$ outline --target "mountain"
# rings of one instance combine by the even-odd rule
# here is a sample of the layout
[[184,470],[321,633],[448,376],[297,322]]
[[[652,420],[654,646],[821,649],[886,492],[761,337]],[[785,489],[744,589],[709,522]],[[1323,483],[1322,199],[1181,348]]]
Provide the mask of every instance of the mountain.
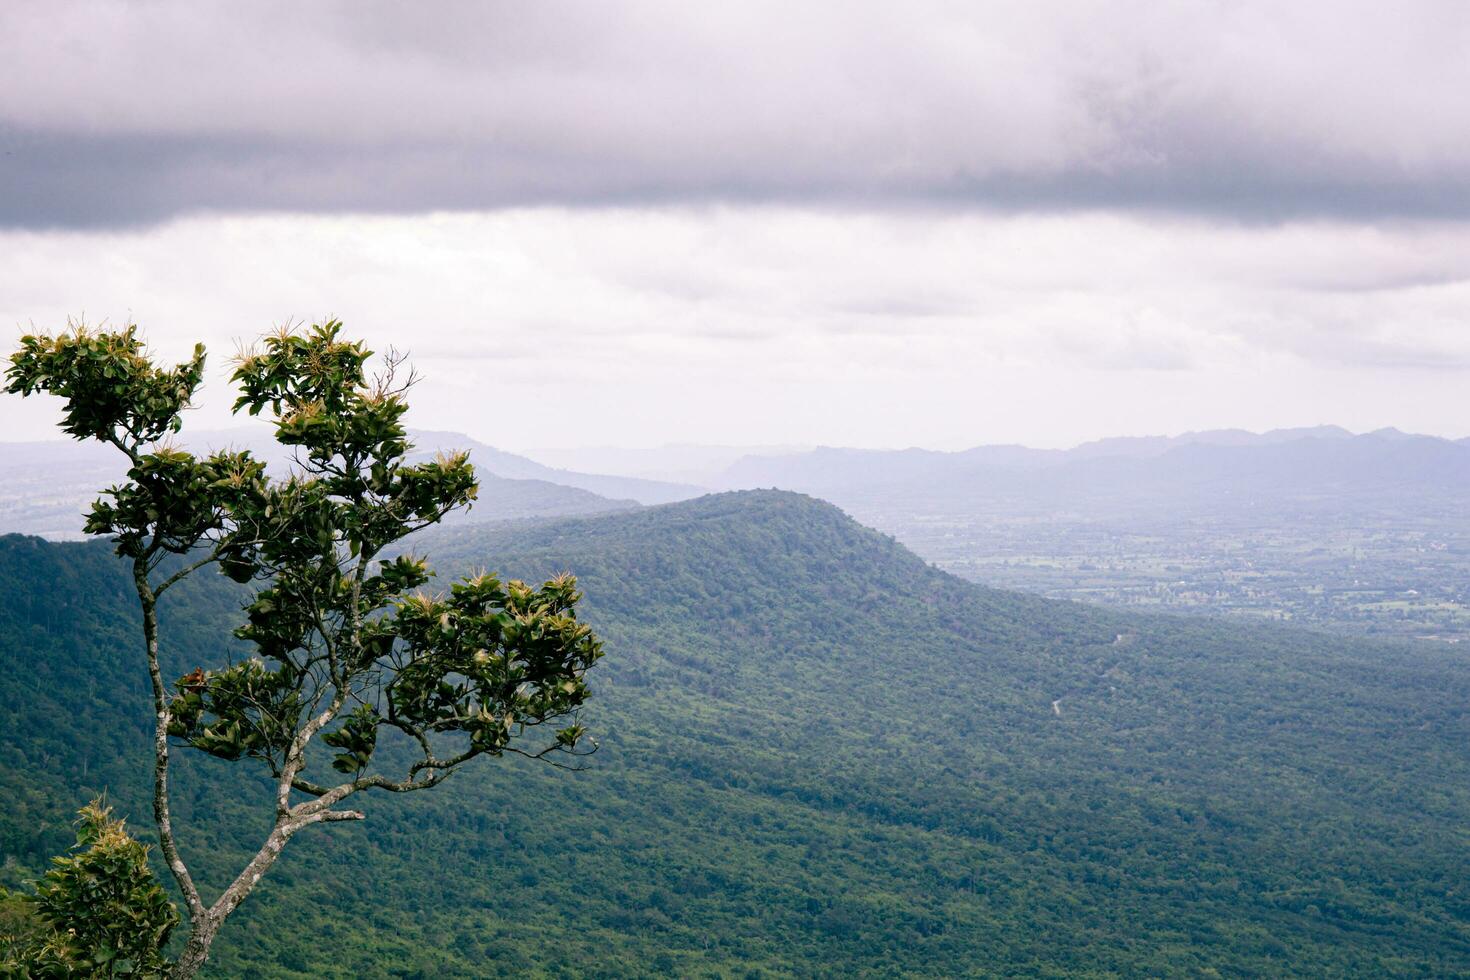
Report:
[[[81,538],[84,515],[100,490],[125,478],[126,469],[117,450],[96,444],[58,440],[32,443],[0,443],[0,532],[34,534],[53,539]],[[588,487],[601,483],[606,490],[633,489],[653,499],[661,494],[643,487],[641,483],[564,473],[586,487],[546,478],[559,473],[526,459],[485,446],[457,433],[413,432],[416,449],[409,459],[418,460],[443,450],[468,449],[481,481],[480,497],[472,510],[453,519],[457,523],[606,512],[639,506],[632,494],[602,495]],[[288,467],[292,455],[263,428],[186,433],[180,443],[198,452],[224,448],[247,449],[277,468]]]
[[1135,437],[1112,437],[1081,444],[1066,453],[1072,458],[1093,458],[1105,456],[1121,456],[1144,457],[1161,455],[1171,450],[1185,446],[1263,446],[1309,439],[1333,440],[1351,438],[1354,434],[1341,427],[1330,424],[1312,427],[1283,428],[1256,433],[1241,429],[1227,429],[1190,432],[1175,436]]
[[1123,533],[1151,533],[1168,524],[1203,517],[1221,520],[1248,514],[1258,527],[1286,526],[1302,517],[1379,518],[1389,515],[1421,517],[1459,511],[1464,488],[1470,484],[1470,444],[1386,430],[1355,436],[1332,428],[1282,431],[1244,438],[1250,434],[1208,433],[1159,442],[1127,440],[1090,444],[1064,452],[997,446],[952,453],[913,449],[897,451],[821,449],[797,456],[744,459],[726,472],[725,484],[737,487],[772,487],[816,494],[908,542],[918,522],[1047,520],[1068,525],[1107,522]]
[[[1030,975],[1462,975],[1470,971],[1469,857],[1462,834],[1470,813],[1470,657],[1461,651],[1119,612],[983,588],[947,575],[827,504],[791,493],[749,491],[604,516],[434,531],[415,545],[446,571],[486,566],[533,577],[570,568],[588,593],[584,615],[608,641],[585,722],[603,741],[589,771],[574,775],[505,759],[460,774],[434,793],[367,800],[368,822],[302,835],[222,937],[214,976],[251,977]],[[145,823],[148,722],[126,578],[104,547],[10,536],[0,544],[0,752],[0,879],[33,874],[66,843],[69,812],[104,786],[120,809]],[[266,799],[264,787],[192,758],[177,778],[180,821],[205,827],[184,842],[213,881],[239,854],[242,806]],[[239,592],[220,579],[201,579],[174,595],[164,613],[173,672],[219,659],[210,625],[233,620]]]
[[[1352,434],[1336,425],[1254,432],[1236,429],[1192,432],[1170,437],[1114,437],[1081,444],[1069,450],[1045,450],[1016,445],[989,445],[953,452],[920,449],[872,450],[821,447],[808,452],[748,456],[732,464],[712,484],[727,489],[770,487],[800,489],[821,487],[836,492],[861,486],[896,486],[923,480],[941,480],[963,475],[982,475],[991,470],[1039,470],[1099,459],[1145,460],[1166,456],[1176,450],[1193,447],[1246,448],[1291,444],[1308,445],[1354,439]],[[1407,435],[1394,430],[1380,430],[1367,436],[1379,443],[1399,438],[1412,440],[1433,438]]]
[[412,434],[419,449],[456,448],[469,450],[475,465],[501,477],[538,480],[580,489],[606,497],[627,498],[642,504],[659,504],[688,499],[705,494],[707,490],[698,486],[631,477],[584,473],[550,467],[528,458],[489,447],[460,433],[416,430]]
[[810,451],[810,446],[726,446],[683,443],[647,448],[629,448],[608,446],[567,449],[537,449],[530,453],[536,460],[554,467],[704,486],[714,485],[725,470],[746,456],[773,456],[792,455]]
[[1441,500],[1457,496],[1470,480],[1470,448],[1434,437],[1370,434],[1347,438],[1319,438],[1240,444],[1186,443],[1152,456],[1084,456],[1043,468],[955,467],[899,484],[882,475],[829,492],[839,504],[849,495],[893,499],[900,497],[939,508],[951,503],[964,507],[989,497],[1023,500],[1035,507],[1066,508],[1097,515],[1150,514],[1165,508],[1170,514],[1205,511],[1214,513],[1249,506],[1282,510],[1306,502],[1342,509],[1412,507],[1422,496]]

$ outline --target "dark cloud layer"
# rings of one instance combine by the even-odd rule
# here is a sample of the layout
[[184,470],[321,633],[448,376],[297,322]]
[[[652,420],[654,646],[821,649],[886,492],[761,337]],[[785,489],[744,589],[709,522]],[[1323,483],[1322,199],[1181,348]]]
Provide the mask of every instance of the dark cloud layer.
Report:
[[0,11],[0,222],[13,228],[142,224],[197,210],[368,211],[394,213],[548,204],[767,202],[889,208],[966,205],[1025,210],[1125,207],[1243,218],[1470,217],[1470,8],[1460,3],[1198,3],[690,5],[670,4],[335,4],[308,8],[284,4],[13,3]]

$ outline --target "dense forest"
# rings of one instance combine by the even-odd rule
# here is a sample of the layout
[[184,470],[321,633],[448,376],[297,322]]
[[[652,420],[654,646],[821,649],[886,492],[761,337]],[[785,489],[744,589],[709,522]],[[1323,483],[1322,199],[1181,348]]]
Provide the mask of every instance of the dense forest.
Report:
[[[829,505],[793,493],[747,492],[604,516],[435,530],[416,544],[446,573],[486,567],[528,577],[574,570],[588,594],[584,614],[608,642],[584,721],[603,742],[588,771],[571,775],[517,759],[475,765],[432,794],[371,800],[366,823],[304,832],[216,946],[215,977],[597,976],[1064,975],[1470,975],[1470,712],[1470,658],[1453,648],[1375,643],[1289,630],[1137,616],[981,588],[942,573]],[[70,813],[100,790],[146,829],[149,717],[130,586],[106,546],[0,537],[0,739],[0,885],[32,878],[70,841]],[[197,757],[180,765],[176,811],[203,878],[217,885],[256,835],[266,790]],[[166,654],[177,673],[242,653],[220,645],[221,625],[237,621],[239,594],[226,581],[202,579],[169,596]]]

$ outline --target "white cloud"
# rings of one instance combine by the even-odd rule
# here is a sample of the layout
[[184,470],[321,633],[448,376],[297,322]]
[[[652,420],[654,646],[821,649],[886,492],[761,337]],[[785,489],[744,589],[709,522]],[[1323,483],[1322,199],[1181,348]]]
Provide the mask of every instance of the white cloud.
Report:
[[[1058,445],[1107,434],[1335,422],[1360,429],[1386,425],[1462,434],[1464,368],[1470,364],[1470,227],[1444,223],[1367,226],[1334,221],[1244,227],[1093,213],[1066,215],[930,214],[701,207],[649,209],[538,209],[400,218],[278,216],[188,219],[140,232],[12,232],[0,234],[0,321],[53,329],[69,314],[139,320],[163,355],[181,356],[200,338],[216,353],[210,394],[194,425],[227,425],[220,355],[278,321],[336,314],[376,345],[407,347],[428,377],[417,391],[416,424],[461,429],[511,449],[546,445],[787,442],[956,447],[995,440]],[[50,416],[34,404],[6,396],[0,406],[9,438],[46,438]]]

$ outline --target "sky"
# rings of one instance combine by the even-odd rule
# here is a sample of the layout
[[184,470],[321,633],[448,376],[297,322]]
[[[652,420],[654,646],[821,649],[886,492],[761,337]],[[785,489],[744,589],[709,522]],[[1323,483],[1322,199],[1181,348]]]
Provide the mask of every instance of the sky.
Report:
[[[58,3],[0,5],[0,324],[15,335],[68,323],[138,323],[160,356],[179,358],[199,339],[216,354],[192,426],[229,426],[226,357],[276,324],[338,317],[376,348],[404,348],[425,377],[414,393],[414,425],[459,430],[505,449],[679,443],[963,447],[1001,441],[1060,447],[1102,436],[1322,424],[1470,435],[1470,32],[1470,5],[1455,2],[899,3]],[[4,439],[49,438],[57,413],[46,401],[0,396]]]

